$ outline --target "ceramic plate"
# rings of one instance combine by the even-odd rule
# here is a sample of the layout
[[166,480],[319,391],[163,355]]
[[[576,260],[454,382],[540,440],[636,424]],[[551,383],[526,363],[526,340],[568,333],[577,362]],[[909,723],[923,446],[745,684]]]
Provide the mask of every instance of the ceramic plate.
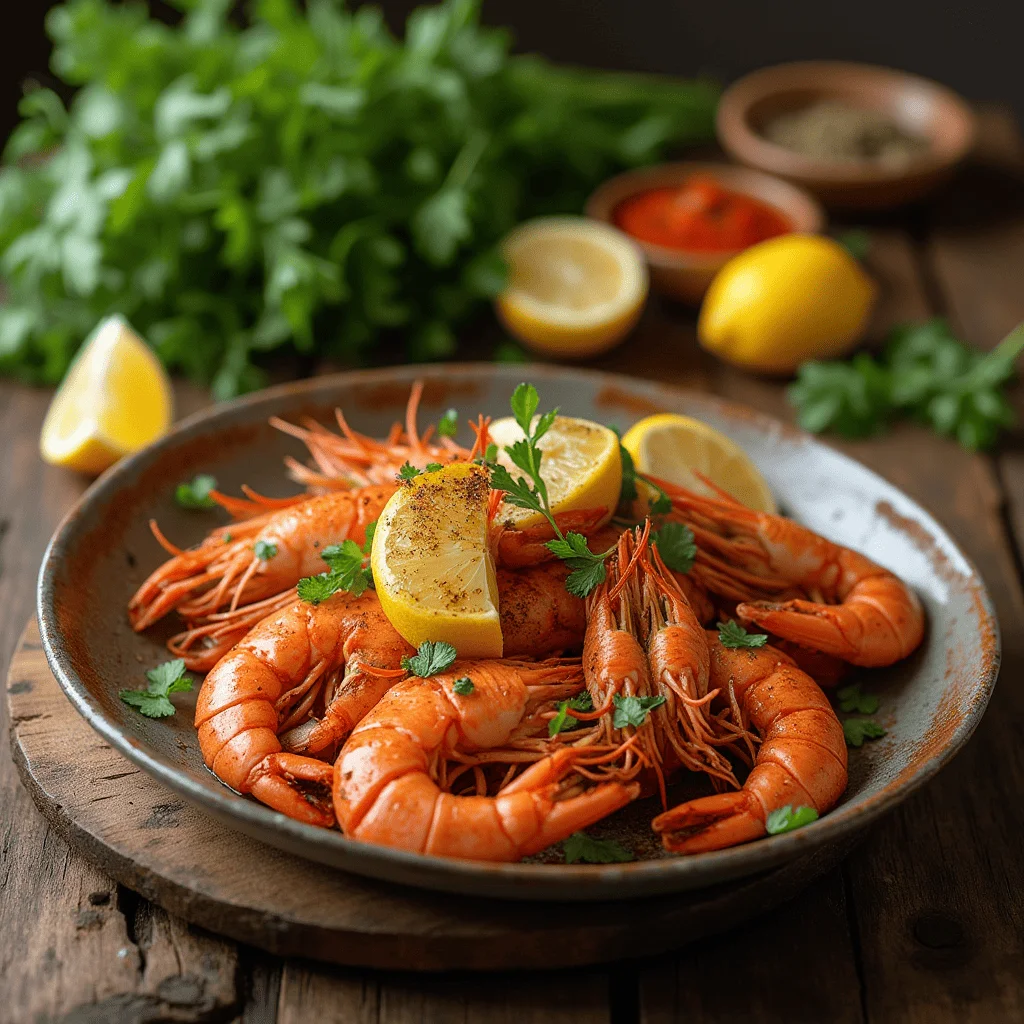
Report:
[[[185,421],[159,443],[112,469],[93,486],[61,525],[47,550],[38,582],[38,613],[46,656],[66,695],[100,735],[141,768],[230,826],[276,847],[347,871],[432,889],[508,898],[611,899],[692,889],[759,872],[828,845],[843,843],[934,775],[963,746],[984,712],[997,676],[1000,644],[991,604],[976,571],[933,517],[898,490],[850,458],[770,418],[712,397],[616,376],[547,366],[499,366],[466,364],[356,372],[278,387],[223,405]],[[380,436],[401,413],[414,378],[426,379],[420,423],[432,422],[451,405],[464,414],[507,415],[509,397],[520,379],[534,381],[543,406],[622,427],[654,411],[672,411],[700,418],[734,439],[764,472],[784,512],[839,543],[865,552],[913,585],[927,608],[928,632],[920,651],[897,667],[872,674],[873,688],[881,697],[886,737],[850,752],[850,785],[838,808],[809,827],[737,848],[685,858],[662,854],[648,827],[657,805],[639,802],[592,831],[615,836],[634,849],[638,861],[605,866],[534,863],[499,865],[441,859],[351,842],[340,834],[297,823],[225,787],[204,767],[192,721],[195,693],[178,695],[179,711],[172,719],[148,720],[118,700],[117,689],[143,686],[143,669],[167,659],[162,643],[174,625],[137,636],[126,623],[125,604],[140,582],[165,557],[146,525],[155,517],[168,537],[184,546],[198,542],[222,513],[186,513],[173,503],[174,486],[198,472],[212,472],[225,492],[236,493],[244,482],[269,495],[294,493],[282,470],[283,455],[305,456],[299,443],[269,427],[267,417],[331,419],[339,404],[355,429]]]

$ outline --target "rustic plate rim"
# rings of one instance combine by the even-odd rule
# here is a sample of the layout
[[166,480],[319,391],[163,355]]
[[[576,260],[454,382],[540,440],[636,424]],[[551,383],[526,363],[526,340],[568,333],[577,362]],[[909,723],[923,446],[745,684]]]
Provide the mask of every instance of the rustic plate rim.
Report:
[[[849,455],[767,414],[713,394],[604,371],[547,364],[496,364],[461,362],[353,370],[280,384],[204,409],[181,420],[159,441],[112,467],[96,480],[63,518],[45,550],[37,582],[37,615],[44,654],[62,690],[92,728],[130,761],[216,818],[254,837],[335,867],[391,881],[397,872],[405,876],[399,884],[508,899],[559,898],[573,900],[609,900],[703,888],[727,879],[762,871],[858,831],[899,804],[944,768],[966,743],[983,716],[997,681],[1001,658],[1000,631],[994,608],[981,574],[944,527],[928,511],[894,485]],[[971,691],[972,701],[945,743],[898,784],[844,807],[801,829],[714,853],[604,865],[497,864],[444,858],[358,843],[333,832],[296,822],[254,801],[241,799],[231,789],[210,790],[176,772],[172,763],[145,748],[95,706],[59,630],[53,600],[55,575],[86,508],[116,495],[122,483],[202,426],[244,409],[290,397],[310,397],[345,385],[407,383],[412,377],[482,376],[503,379],[580,378],[656,402],[659,393],[716,408],[724,415],[823,448],[867,474],[882,488],[896,493],[913,508],[918,521],[959,555],[969,572],[968,582],[977,594],[978,622],[989,630],[993,639],[992,657],[979,673]],[[706,883],[687,884],[693,875],[714,874]],[[322,847],[334,856],[317,856]],[[422,873],[423,880],[407,880]]]

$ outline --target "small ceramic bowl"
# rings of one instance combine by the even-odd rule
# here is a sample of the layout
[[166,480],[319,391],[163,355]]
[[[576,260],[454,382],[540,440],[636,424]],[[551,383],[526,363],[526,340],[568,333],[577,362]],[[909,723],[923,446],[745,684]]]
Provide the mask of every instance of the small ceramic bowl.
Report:
[[[592,218],[614,224],[614,213],[619,204],[630,197],[655,188],[679,185],[695,174],[709,175],[729,190],[748,195],[778,210],[791,223],[793,232],[818,233],[825,228],[825,214],[818,202],[807,192],[775,177],[747,168],[721,163],[699,162],[680,162],[657,165],[623,173],[604,182],[588,199],[584,212]],[[650,272],[652,286],[661,293],[693,304],[699,303],[718,270],[740,250],[726,250],[717,252],[680,250],[633,239],[645,254]]]
[[[733,158],[749,166],[785,178],[816,193],[827,205],[847,209],[887,209],[921,198],[950,176],[972,148],[976,133],[975,116],[964,99],[937,83],[902,71],[856,63],[812,61],[779,65],[756,71],[738,80],[722,95],[717,112],[717,131],[720,143]],[[928,148],[897,168],[870,161],[828,161],[810,157],[773,143],[760,133],[771,118],[828,99],[886,114],[904,133],[927,140]]]

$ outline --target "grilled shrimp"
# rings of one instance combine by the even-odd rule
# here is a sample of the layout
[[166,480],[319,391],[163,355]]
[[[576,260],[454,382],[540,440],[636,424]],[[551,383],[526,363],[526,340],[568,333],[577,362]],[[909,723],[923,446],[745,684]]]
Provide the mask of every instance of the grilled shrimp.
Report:
[[709,498],[658,480],[673,500],[673,515],[691,527],[699,550],[692,574],[711,592],[739,602],[736,617],[800,645],[835,656],[860,667],[887,666],[912,654],[924,637],[924,613],[916,594],[897,576],[857,552],[834,543],[786,518],[748,509],[720,490],[718,498]]
[[155,535],[173,556],[150,575],[129,602],[129,616],[135,631],[142,631],[174,609],[187,618],[206,616],[256,603],[294,586],[300,578],[321,572],[325,568],[320,553],[326,546],[350,539],[362,544],[367,526],[377,518],[398,484],[392,483],[308,498],[255,520],[215,530],[199,547],[186,552],[167,543],[153,523]]
[[710,685],[720,691],[722,702],[731,691],[744,715],[763,738],[752,770],[741,790],[690,800],[656,817],[652,824],[668,850],[681,853],[698,853],[737,845],[765,836],[767,815],[786,806],[810,806],[822,815],[833,807],[847,787],[847,755],[842,726],[820,687],[785,655],[769,646],[758,649],[732,649],[724,647],[716,631],[707,631],[710,654]]
[[206,765],[225,783],[298,820],[327,827],[334,823],[330,794],[330,765],[283,751],[279,733],[303,721],[319,698],[325,705],[323,719],[313,721],[303,737],[304,750],[319,751],[342,739],[403,672],[400,659],[415,652],[388,623],[372,590],[357,597],[340,592],[318,606],[299,601],[265,619],[209,671],[199,692],[195,720]]
[[[491,660],[456,663],[448,672],[425,679],[409,679],[395,684],[353,731],[337,758],[334,771],[334,806],[338,821],[348,838],[435,855],[493,861],[515,861],[539,851],[621,808],[638,794],[639,786],[608,781],[583,792],[568,778],[582,755],[572,749],[560,749],[538,761],[495,795],[458,796],[443,791],[436,781],[437,761],[491,750],[507,742],[534,704],[578,691],[580,685],[565,686],[571,676],[579,677],[579,667]],[[469,678],[473,689],[464,695],[454,691],[455,682]]]

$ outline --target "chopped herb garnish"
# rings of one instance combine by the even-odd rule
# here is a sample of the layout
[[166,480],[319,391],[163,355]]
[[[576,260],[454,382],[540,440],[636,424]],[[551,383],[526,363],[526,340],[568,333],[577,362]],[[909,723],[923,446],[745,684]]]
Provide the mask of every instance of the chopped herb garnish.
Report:
[[648,712],[664,704],[667,699],[663,696],[644,697],[632,696],[624,696],[616,694],[613,698],[614,709],[612,723],[614,728],[621,729],[628,726],[639,727],[644,723]]
[[424,472],[428,473],[432,473],[442,469],[443,465],[440,463],[433,462],[426,464]]
[[498,448],[496,444],[492,442],[486,446],[484,457],[484,461],[492,465],[496,461],[498,454]]
[[862,693],[860,684],[856,683],[835,691],[841,711],[846,713],[855,712],[866,715],[874,714],[879,709],[879,699],[874,695]]
[[771,835],[781,834],[804,826],[818,819],[818,812],[812,807],[804,805],[799,806],[794,809],[790,804],[769,813],[766,819],[766,831]]
[[267,561],[276,556],[278,549],[276,544],[262,540],[257,540],[254,545],[254,551],[256,558],[262,561]]
[[472,694],[475,688],[472,680],[468,677],[462,677],[454,681],[452,688],[456,694],[464,696]]
[[447,642],[441,641],[425,641],[418,646],[417,654],[411,657],[403,657],[401,664],[403,668],[415,675],[425,678],[438,674],[448,668],[455,660],[457,656],[456,648]]
[[169,699],[170,693],[191,691],[193,682],[192,678],[185,674],[185,664],[183,660],[177,659],[162,664],[146,672],[148,686],[146,690],[119,690],[119,696],[122,701],[136,708],[139,712],[147,717],[156,718],[166,717],[174,714],[176,709]]
[[669,521],[653,534],[653,540],[666,566],[671,570],[682,573],[688,573],[692,567],[697,553],[697,548],[694,535],[691,529],[683,524]]
[[767,634],[750,633],[733,619],[726,623],[720,623],[717,628],[722,646],[729,648],[756,648],[764,646],[767,642],[768,638]]
[[615,840],[597,840],[583,832],[575,832],[562,842],[566,864],[579,863],[604,864],[628,862],[634,860],[634,855]]
[[204,510],[218,507],[216,501],[209,495],[217,486],[216,478],[207,474],[198,474],[191,481],[179,483],[175,491],[175,500],[179,507],[192,510]]
[[341,544],[330,545],[322,550],[321,557],[329,565],[329,571],[318,575],[304,578],[299,581],[297,591],[300,599],[316,605],[323,602],[342,589],[358,597],[369,587],[373,586],[372,572],[366,564],[366,557],[370,552],[376,525],[376,520],[366,527],[364,544],[361,546],[349,538]]
[[442,437],[454,437],[458,429],[458,414],[457,410],[450,407],[440,419],[437,425],[437,434]]
[[401,480],[410,480],[420,475],[420,470],[414,467],[407,461],[400,467],[398,475]]
[[844,738],[848,746],[856,748],[861,747],[865,740],[872,740],[880,738],[886,735],[886,730],[874,720],[867,718],[854,717],[845,719],[843,723]]
[[591,694],[586,689],[572,699],[557,702],[557,714],[548,723],[548,729],[549,737],[553,737],[562,732],[570,731],[579,727],[580,722],[570,714],[570,711],[577,711],[587,713],[594,711]]

